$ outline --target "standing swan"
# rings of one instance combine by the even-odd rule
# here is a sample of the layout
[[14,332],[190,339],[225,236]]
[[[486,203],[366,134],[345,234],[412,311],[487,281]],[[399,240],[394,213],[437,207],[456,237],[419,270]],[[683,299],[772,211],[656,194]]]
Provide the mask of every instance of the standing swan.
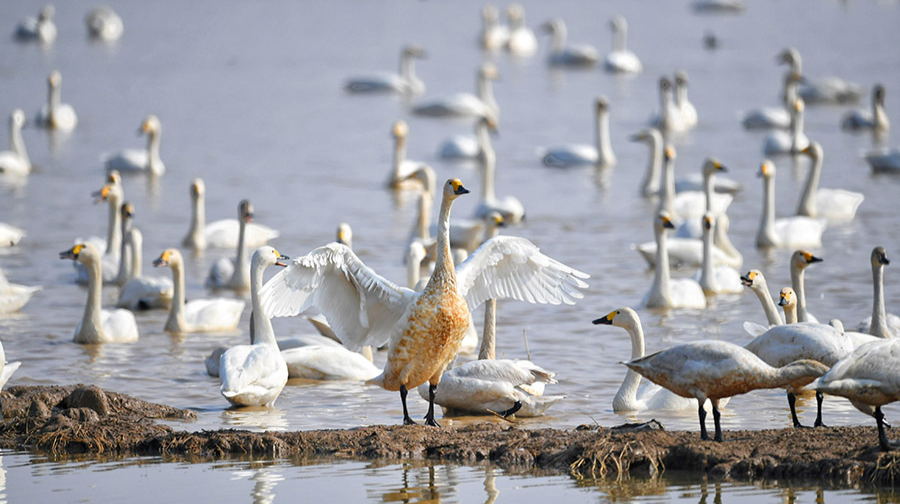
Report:
[[157,176],[165,174],[165,166],[160,157],[160,144],[162,129],[159,119],[154,115],[148,115],[142,122],[138,131],[138,135],[147,135],[148,141],[146,150],[127,149],[105,158],[104,163],[107,171],[115,169],[123,173],[147,173]]
[[533,244],[522,238],[499,236],[488,241],[458,267],[454,268],[449,245],[449,225],[451,205],[456,198],[469,192],[458,179],[450,179],[443,185],[435,269],[424,290],[417,292],[395,285],[364,265],[348,247],[334,243],[321,247],[298,259],[268,282],[262,290],[263,308],[274,316],[293,316],[310,307],[319,308],[340,338],[351,350],[366,344],[390,342],[386,364],[383,373],[369,382],[400,393],[405,424],[412,424],[406,405],[407,390],[428,381],[430,385],[427,425],[437,426],[434,416],[435,391],[446,366],[455,355],[469,324],[470,312],[488,299],[512,298],[534,302],[557,304],[570,304],[583,295],[577,290],[587,286],[581,279],[587,276],[541,254]]
[[50,44],[54,42],[57,36],[57,29],[53,19],[55,13],[55,9],[53,5],[46,5],[41,10],[37,18],[27,17],[18,24],[15,34],[15,38],[22,41],[36,40],[42,44]]
[[220,358],[219,368],[221,381],[220,392],[233,406],[272,406],[288,379],[288,369],[277,343],[269,318],[262,309],[258,293],[262,286],[262,277],[265,269],[269,266],[287,266],[283,261],[290,259],[280,254],[272,247],[266,246],[257,250],[253,256],[251,266],[252,287],[251,292],[251,300],[254,316],[252,322],[258,326],[254,332],[254,341],[249,345],[240,345],[229,348]]
[[722,341],[700,341],[673,346],[660,352],[624,363],[628,367],[653,382],[683,397],[697,399],[702,440],[709,440],[705,424],[706,412],[702,405],[707,399],[711,401],[715,426],[715,441],[723,441],[720,420],[719,405],[721,399],[759,389],[784,387],[794,383],[808,383],[828,372],[828,367],[816,361],[800,360],[778,368],[772,367],[751,352],[737,345]]
[[762,213],[759,227],[756,238],[756,247],[761,248],[791,248],[805,246],[820,246],[822,235],[826,227],[826,220],[799,216],[777,219],[775,217],[775,166],[770,160],[764,160],[757,175],[763,178],[764,184]]
[[648,308],[664,308],[668,309],[679,308],[706,308],[707,304],[703,290],[699,283],[692,279],[670,279],[669,261],[665,233],[666,229],[675,229],[668,212],[663,211],[658,214],[654,221],[654,232],[657,244],[654,277],[651,287],[641,304]]
[[[188,232],[182,241],[182,246],[198,251],[204,250],[208,247],[231,249],[236,248],[239,242],[241,225],[238,219],[222,219],[207,224],[205,217],[205,185],[202,179],[196,178],[191,182],[190,193],[192,204],[191,222]],[[251,248],[263,246],[270,240],[277,238],[280,234],[278,230],[256,223],[244,223],[246,246]]]
[[75,128],[78,121],[77,116],[72,106],[61,102],[61,94],[60,90],[61,82],[61,74],[57,71],[53,71],[48,78],[48,101],[39,112],[36,119],[37,124],[44,127],[61,131],[69,131]]
[[32,164],[26,150],[21,131],[26,121],[24,111],[17,109],[11,113],[9,121],[9,128],[10,150],[0,152],[0,175],[19,176],[24,176],[29,174],[32,169]]
[[638,57],[626,48],[628,27],[625,18],[621,16],[617,16],[610,20],[610,25],[613,32],[613,49],[605,58],[604,65],[607,71],[615,73],[636,74],[642,72],[642,66]]
[[563,167],[593,165],[599,168],[612,166],[616,164],[616,157],[612,150],[610,139],[609,124],[608,101],[605,97],[601,96],[595,99],[595,145],[572,144],[551,148],[547,150],[542,159],[544,165],[550,167]]
[[249,260],[246,239],[246,227],[252,220],[254,213],[252,204],[246,199],[240,202],[238,207],[239,235],[235,258],[220,257],[211,267],[205,285],[214,288],[227,288],[246,292],[250,287],[250,273]]
[[811,158],[811,164],[798,205],[797,215],[809,217],[822,217],[831,221],[848,221],[854,218],[859,206],[865,199],[863,194],[856,192],[839,189],[827,189],[818,187],[823,161],[823,153],[821,145],[817,142],[813,141],[801,152]]
[[900,316],[886,313],[884,295],[884,283],[883,278],[884,266],[890,264],[884,247],[878,246],[873,249],[871,256],[874,294],[872,315],[861,322],[858,327],[859,331],[883,338],[900,337]]
[[566,46],[567,30],[565,23],[561,18],[554,18],[541,25],[541,29],[545,32],[550,34],[552,39],[550,53],[548,57],[548,64],[555,66],[560,66],[583,67],[595,65],[599,59],[599,54],[593,46],[584,44],[580,45]]
[[84,344],[113,343],[125,343],[137,341],[139,337],[138,327],[134,315],[130,311],[122,309],[111,311],[101,309],[102,285],[101,256],[95,247],[89,243],[76,245],[70,249],[59,254],[60,259],[72,259],[84,265],[88,272],[88,296],[87,301],[82,319],[75,331],[74,342]]
[[425,92],[425,84],[415,76],[414,59],[423,59],[426,55],[424,49],[416,45],[407,45],[401,50],[399,74],[383,73],[370,76],[352,78],[346,81],[344,88],[347,92],[356,93],[390,92],[401,94],[420,94]]
[[225,331],[234,329],[240,321],[240,317],[246,303],[242,300],[220,298],[208,299],[194,299],[185,304],[185,284],[184,263],[181,253],[176,249],[172,248],[164,251],[153,263],[154,267],[167,266],[172,269],[174,288],[174,293],[164,330],[173,333],[183,333]]

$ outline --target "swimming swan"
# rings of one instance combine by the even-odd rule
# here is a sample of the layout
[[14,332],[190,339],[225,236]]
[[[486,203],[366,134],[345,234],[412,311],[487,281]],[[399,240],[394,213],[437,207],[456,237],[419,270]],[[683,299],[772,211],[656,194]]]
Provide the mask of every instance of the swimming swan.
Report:
[[773,131],[769,133],[764,142],[763,151],[765,155],[796,155],[803,151],[809,144],[809,140],[804,131],[804,112],[805,106],[803,100],[799,98],[794,101],[793,107],[790,110],[790,120],[789,131]]
[[138,135],[147,135],[148,141],[146,150],[140,150],[128,149],[104,158],[104,164],[107,170],[117,170],[123,173],[149,173],[156,176],[163,175],[166,167],[160,158],[160,143],[162,128],[159,119],[154,115],[148,115],[142,122],[138,131]]
[[651,118],[650,125],[658,128],[664,135],[686,131],[689,128],[685,122],[678,107],[674,101],[671,81],[665,76],[660,78],[659,82],[660,104],[660,111]]
[[9,121],[9,136],[10,150],[0,152],[0,175],[19,176],[24,176],[29,174],[33,168],[25,146],[21,131],[26,121],[25,113],[21,109],[16,109],[11,113]]
[[675,89],[674,93],[675,103],[687,128],[694,128],[698,123],[698,116],[695,106],[688,100],[688,78],[686,72],[682,71],[678,71],[675,75]]
[[46,5],[41,10],[37,18],[31,17],[24,18],[17,26],[15,33],[15,38],[22,41],[36,40],[43,44],[50,44],[54,42],[57,36],[57,29],[53,19],[55,13],[55,9],[53,5]]
[[782,94],[783,102],[781,106],[777,107],[764,107],[747,112],[743,117],[742,124],[745,129],[790,129],[791,121],[791,110],[798,97],[797,89],[801,78],[799,74],[790,71],[785,74]]
[[473,215],[477,219],[488,219],[493,212],[499,213],[507,224],[515,224],[521,222],[525,216],[525,210],[523,204],[515,197],[510,195],[500,199],[496,197],[495,185],[496,156],[493,149],[483,151],[481,159],[482,177],[481,197]]
[[88,272],[88,296],[83,316],[74,333],[74,342],[84,344],[113,343],[125,343],[137,341],[139,337],[138,327],[133,313],[127,310],[121,309],[110,311],[101,309],[102,289],[102,264],[100,254],[92,243],[76,245],[70,249],[59,254],[60,259],[72,259],[84,265]]
[[797,211],[797,216],[822,217],[830,221],[848,221],[854,218],[858,208],[865,198],[862,193],[839,189],[818,188],[822,168],[823,154],[821,145],[817,142],[813,141],[801,152],[811,158],[811,165],[800,198]]
[[827,223],[826,219],[821,219],[799,216],[775,219],[775,166],[770,160],[764,160],[757,175],[763,178],[764,185],[762,213],[759,227],[756,238],[756,247],[761,248],[792,248],[806,246],[820,246],[822,242],[821,238]]
[[890,123],[885,108],[884,102],[885,98],[885,89],[883,85],[878,84],[873,88],[872,97],[872,111],[860,110],[855,110],[846,114],[842,119],[841,124],[842,128],[846,130],[862,130],[867,129],[882,133],[890,129]]
[[252,204],[246,199],[239,202],[238,213],[240,223],[238,244],[236,250],[236,255],[233,259],[226,257],[220,257],[211,267],[205,285],[214,288],[226,288],[241,291],[250,290],[250,269],[246,238],[246,226],[252,221],[254,213]]
[[564,66],[583,67],[595,65],[599,60],[599,53],[593,46],[585,44],[579,45],[566,46],[567,30],[565,23],[561,18],[555,18],[545,22],[541,25],[541,29],[545,32],[551,34],[551,46],[548,58],[548,64],[555,66]]
[[124,220],[133,218],[134,211],[131,203],[126,203],[123,207],[123,232],[124,236],[120,264],[121,288],[116,306],[120,308],[126,308],[133,311],[139,309],[168,308],[173,296],[174,287],[171,279],[163,277],[151,277],[142,275],[142,248],[143,240],[141,231],[137,228],[126,225]]
[[[235,249],[238,245],[240,237],[241,222],[237,219],[222,219],[207,224],[205,217],[205,185],[202,179],[197,178],[192,181],[190,188],[190,194],[192,202],[192,208],[190,228],[181,243],[184,247],[199,251],[212,248]],[[278,237],[280,232],[267,226],[251,222],[244,222],[246,247],[257,248]]]
[[414,114],[431,117],[469,117],[473,118],[488,117],[495,123],[499,122],[500,111],[499,106],[494,96],[491,82],[500,76],[494,63],[486,62],[479,67],[476,80],[477,96],[469,93],[457,93],[441,98],[429,101],[425,100],[414,106],[412,110]]
[[604,96],[596,97],[594,104],[595,118],[595,145],[570,144],[548,149],[542,159],[544,165],[550,167],[564,167],[590,165],[598,167],[610,167],[616,164],[616,157],[613,152],[610,140],[609,124],[608,101]]
[[13,374],[20,366],[21,362],[17,361],[13,362],[7,362],[5,358],[5,352],[3,348],[2,342],[0,342],[0,390],[6,384]]
[[891,264],[883,247],[879,246],[873,249],[871,256],[874,294],[872,316],[865,319],[857,326],[860,332],[871,334],[883,338],[900,337],[900,317],[891,313],[886,313],[885,306],[883,273],[884,275],[884,266]]
[[110,7],[106,6],[100,6],[90,11],[85,18],[85,23],[87,27],[89,35],[94,39],[110,42],[118,40],[122,36],[124,27],[121,17]]
[[[116,178],[116,182],[106,184],[101,190],[92,194],[97,197],[95,202],[108,202],[108,232],[106,240],[92,238],[88,240],[97,248],[106,247],[101,259],[103,265],[102,280],[104,284],[111,284],[116,283],[120,264],[122,241],[121,208],[124,202],[124,193],[121,185]],[[74,265],[77,273],[76,282],[80,284],[88,284],[89,274],[88,268],[81,261],[76,261]],[[85,241],[80,238],[76,240],[76,244]]]
[[226,331],[236,328],[246,303],[242,300],[220,298],[208,299],[194,299],[185,305],[185,282],[184,265],[181,253],[177,249],[171,248],[164,251],[153,263],[154,267],[167,266],[172,269],[174,288],[174,293],[164,330],[173,333],[184,333]]
[[37,115],[36,122],[39,126],[62,131],[69,131],[75,128],[78,122],[76,114],[72,106],[61,102],[61,94],[60,90],[61,82],[61,74],[57,71],[53,71],[48,78],[48,102],[42,108]]
[[654,232],[657,245],[656,265],[653,282],[650,289],[643,299],[641,305],[648,308],[694,308],[698,309],[707,307],[706,298],[699,283],[692,279],[671,279],[670,274],[665,229],[675,229],[668,212],[663,211],[658,214],[654,221]]
[[605,56],[604,65],[608,72],[636,74],[642,72],[642,66],[638,57],[626,48],[627,40],[627,23],[624,17],[617,16],[610,20],[610,26],[613,32],[613,50]]
[[896,148],[878,148],[870,151],[864,156],[874,173],[878,173],[895,174],[900,173],[900,149]]
[[744,292],[738,271],[732,267],[725,265],[713,265],[713,229],[717,226],[715,217],[711,212],[707,212],[702,219],[703,235],[703,262],[701,268],[693,278],[698,282],[706,295],[725,294],[737,294]]
[[[813,80],[803,77],[802,83],[798,91],[800,97],[811,104],[820,103],[843,103],[856,102],[861,98],[863,91],[859,85],[845,81],[836,77],[829,77]],[[802,76],[802,59],[798,50],[794,48],[787,48],[780,53],[777,62],[789,64],[793,72]]]
[[509,36],[505,45],[505,49],[512,54],[516,56],[529,56],[533,54],[537,51],[538,45],[537,40],[532,30],[526,26],[524,8],[519,4],[510,4],[505,11],[509,25]]
[[8,224],[0,222],[0,248],[5,247],[9,247],[17,245],[25,235],[24,230]]
[[400,65],[399,74],[383,73],[362,77],[351,78],[345,82],[344,88],[347,92],[356,93],[389,92],[404,94],[420,94],[425,92],[425,83],[415,76],[414,60],[425,58],[426,54],[422,47],[415,45],[408,45],[403,47],[400,57]]
[[499,12],[495,5],[487,4],[481,10],[483,26],[479,41],[483,49],[494,51],[503,48],[506,44],[509,38],[509,27],[499,23]]
[[475,136],[467,135],[455,135],[442,143],[438,150],[438,155],[441,159],[458,161],[469,160],[478,160],[484,150],[488,149],[492,149],[490,137],[490,132],[497,132],[497,127],[489,117],[479,117],[475,123]]
[[394,140],[394,148],[391,171],[388,177],[387,186],[393,189],[399,189],[416,188],[420,187],[417,181],[413,180],[412,176],[416,170],[423,166],[429,166],[425,163],[406,159],[407,151],[407,140],[409,133],[409,129],[407,124],[404,120],[399,120],[394,123],[391,133]]
[[262,285],[262,277],[265,269],[269,266],[287,266],[284,262],[290,258],[280,255],[273,247],[265,246],[254,252],[251,267],[252,284],[251,293],[254,321],[258,328],[254,332],[255,339],[248,345],[239,345],[230,348],[222,354],[219,364],[221,383],[220,392],[233,406],[272,406],[288,380],[288,369],[281,352],[278,347],[271,324],[260,305],[258,292]]
[[9,282],[1,269],[0,272],[0,315],[2,315],[16,312],[24,306],[36,292],[42,290],[42,286],[26,286]]
[[435,270],[424,290],[418,293],[396,285],[367,268],[347,246],[332,243],[294,260],[290,266],[267,282],[262,291],[263,308],[274,316],[293,316],[310,307],[319,308],[340,338],[352,350],[366,344],[379,344],[390,341],[386,366],[381,375],[369,381],[388,390],[400,391],[405,424],[413,423],[406,407],[407,390],[428,381],[430,385],[429,402],[426,424],[434,425],[434,393],[445,367],[455,355],[469,324],[469,311],[491,298],[512,298],[542,303],[570,304],[583,295],[577,290],[587,286],[581,279],[587,276],[545,256],[530,242],[521,238],[498,236],[487,242],[458,267],[454,268],[449,245],[450,207],[456,198],[469,192],[458,179],[450,179],[443,185]]

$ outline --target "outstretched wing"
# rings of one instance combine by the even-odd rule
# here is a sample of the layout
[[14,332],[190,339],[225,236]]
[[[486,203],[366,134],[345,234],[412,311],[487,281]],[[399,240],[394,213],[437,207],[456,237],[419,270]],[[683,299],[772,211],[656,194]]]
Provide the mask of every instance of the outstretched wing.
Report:
[[525,238],[508,236],[497,236],[483,244],[465,261],[456,268],[459,293],[464,296],[472,311],[488,299],[498,299],[511,298],[532,303],[553,304],[571,304],[584,296],[578,289],[589,287],[582,279],[590,278],[587,274],[569,267],[541,253],[535,245]]
[[379,345],[388,341],[393,327],[404,314],[408,305],[417,295],[412,290],[398,286],[377,274],[369,268],[344,244],[332,243],[316,249],[305,256],[295,259],[288,267],[271,278],[263,287],[260,293],[263,308],[269,316],[279,317],[296,315],[311,307],[319,309],[340,339],[351,351],[366,345]]

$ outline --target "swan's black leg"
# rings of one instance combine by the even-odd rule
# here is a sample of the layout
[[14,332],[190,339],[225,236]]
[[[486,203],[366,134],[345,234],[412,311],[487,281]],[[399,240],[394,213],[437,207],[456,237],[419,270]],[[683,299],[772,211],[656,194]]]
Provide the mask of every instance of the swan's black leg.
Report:
[[427,413],[425,417],[425,425],[436,427],[440,427],[438,423],[435,421],[434,414],[434,402],[437,385],[435,384],[429,384],[429,405]]
[[824,398],[824,394],[822,392],[816,391],[817,409],[817,416],[814,425],[816,427],[827,427],[822,420],[822,406]]
[[709,438],[705,424],[706,414],[704,407],[704,401],[699,401],[699,407],[698,412],[700,424],[701,434],[701,440],[709,440]]
[[879,405],[874,410],[874,416],[877,423],[879,439],[879,446],[882,451],[888,451],[897,448],[897,443],[892,442],[887,439],[884,426],[884,416]]
[[795,406],[796,401],[796,397],[791,391],[787,392],[787,397],[790,409],[790,410],[794,428],[807,428],[801,424],[797,416]]
[[717,442],[723,442],[723,437],[720,422],[720,413],[718,409],[718,400],[713,401],[711,400],[712,409],[714,421],[715,431],[715,435],[714,440]]
[[521,401],[516,401],[512,407],[507,410],[500,413],[499,414],[505,418],[510,416],[514,414],[518,411],[523,407],[523,405]]
[[401,385],[400,390],[400,395],[402,404],[404,419],[404,425],[416,425],[416,421],[412,420],[408,413],[407,405],[406,400],[408,391],[405,385]]

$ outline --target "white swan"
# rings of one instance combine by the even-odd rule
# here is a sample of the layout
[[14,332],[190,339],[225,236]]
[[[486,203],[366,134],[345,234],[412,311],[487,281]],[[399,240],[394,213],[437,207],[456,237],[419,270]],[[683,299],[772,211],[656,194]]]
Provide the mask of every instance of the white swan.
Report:
[[407,45],[401,50],[399,74],[383,73],[367,76],[348,79],[343,86],[347,92],[357,93],[390,92],[404,94],[420,94],[425,92],[425,83],[415,76],[414,59],[423,59],[426,55],[424,49],[416,45]]
[[[703,244],[701,239],[670,237],[667,241],[669,264],[672,269],[687,269],[700,268],[703,263]],[[655,240],[636,245],[632,244],[632,249],[637,251],[647,263],[649,268],[655,268],[657,245]],[[738,268],[743,262],[730,256],[714,244],[712,250],[713,266],[723,265]],[[722,220],[720,216],[720,222],[715,231],[718,235]]]
[[722,441],[719,407],[720,399],[746,393],[758,389],[783,387],[796,383],[809,383],[829,370],[824,364],[809,360],[796,361],[779,368],[773,368],[751,352],[737,345],[723,341],[699,341],[674,346],[659,352],[623,363],[650,380],[683,397],[697,399],[702,439],[709,439],[705,425],[706,412],[702,405],[708,398],[712,403],[715,426],[715,441]]
[[766,283],[765,278],[760,270],[752,269],[745,275],[740,277],[743,284],[751,289],[758,297],[765,313],[768,325],[772,326],[776,325],[780,325],[784,323],[771,296]]
[[272,406],[288,380],[288,370],[283,356],[278,347],[270,321],[261,307],[258,293],[262,285],[262,277],[265,269],[271,265],[286,266],[282,261],[290,259],[281,255],[273,247],[265,246],[255,252],[252,259],[252,275],[251,302],[255,316],[253,321],[259,327],[254,332],[255,340],[249,345],[240,345],[232,347],[222,354],[219,364],[221,383],[220,392],[233,406]]
[[712,213],[707,212],[702,219],[703,235],[703,262],[701,268],[693,278],[699,283],[704,293],[708,295],[723,294],[738,294],[744,291],[739,272],[732,267],[725,265],[713,265],[713,228],[717,226],[716,219]]
[[668,212],[661,211],[654,220],[654,233],[657,244],[656,267],[654,273],[654,279],[650,289],[643,299],[641,305],[648,308],[694,308],[698,309],[707,307],[706,298],[702,288],[698,282],[692,279],[671,279],[670,274],[665,229],[675,229]]
[[564,167],[590,165],[598,167],[610,167],[616,164],[616,157],[613,152],[610,140],[609,124],[608,101],[604,96],[596,97],[594,104],[595,134],[595,145],[571,144],[550,148],[544,154],[542,160],[544,165],[551,167]]
[[[845,81],[836,77],[829,77],[812,80],[804,77],[798,92],[801,98],[811,104],[820,103],[841,103],[856,102],[861,98],[863,91],[859,85]],[[802,75],[802,60],[798,50],[794,48],[788,48],[779,53],[779,63],[786,63],[790,65],[793,72]]]
[[157,176],[165,174],[165,166],[160,157],[160,144],[162,129],[159,119],[154,115],[148,115],[142,122],[138,131],[138,135],[147,135],[148,141],[146,150],[127,149],[116,154],[105,157],[103,161],[106,170],[117,170],[123,173],[147,173]]
[[703,235],[699,225],[700,219],[704,213],[711,211],[717,214],[724,214],[734,199],[732,195],[714,192],[716,174],[728,170],[721,162],[714,158],[706,158],[701,168],[703,187],[703,191],[686,191],[679,193],[674,192],[674,162],[676,158],[675,148],[670,145],[664,151],[665,168],[661,189],[658,210],[667,212],[677,218],[683,220],[678,232],[679,237],[699,238]]
[[366,344],[379,344],[390,341],[386,366],[381,375],[369,381],[386,389],[400,391],[405,423],[413,423],[406,407],[407,390],[428,381],[430,385],[429,404],[426,425],[436,425],[433,409],[434,393],[445,367],[454,356],[468,326],[470,309],[475,309],[487,299],[509,297],[543,303],[572,303],[583,295],[577,290],[587,286],[581,279],[587,276],[541,254],[533,244],[521,238],[498,236],[487,242],[458,267],[454,269],[449,246],[449,221],[452,202],[459,196],[468,192],[457,178],[444,183],[440,214],[436,267],[425,289],[419,293],[398,286],[378,275],[362,263],[347,246],[332,243],[296,260],[267,283],[262,292],[263,308],[274,316],[292,316],[310,307],[319,308],[345,344],[352,350]]
[[0,152],[0,175],[19,176],[24,176],[29,174],[33,168],[25,146],[21,131],[26,121],[25,113],[21,109],[16,109],[11,113],[9,121],[9,136],[10,150]]
[[773,131],[769,133],[764,142],[763,151],[765,155],[785,155],[789,154],[793,155],[798,154],[809,145],[809,140],[804,131],[804,112],[805,106],[803,100],[799,98],[794,101],[793,107],[790,110],[790,120],[789,131]]
[[523,204],[515,197],[510,195],[500,199],[496,197],[495,186],[496,156],[492,148],[482,151],[481,159],[482,177],[481,198],[473,214],[476,219],[487,219],[494,212],[499,213],[507,224],[515,224],[521,222],[525,216],[525,210]]
[[[132,227],[124,233],[123,250],[127,248],[127,252],[121,254],[120,272],[123,268],[127,271],[120,291],[116,306],[120,308],[127,308],[131,310],[142,309],[167,308],[172,300],[174,287],[171,279],[163,277],[151,277],[142,275],[142,248],[143,240],[141,230]],[[130,204],[125,204],[122,213],[129,212],[133,215],[133,210]]]
[[864,155],[865,159],[869,164],[874,173],[879,173],[896,174],[900,173],[900,149],[896,148],[881,148],[871,150]]
[[736,14],[743,11],[747,8],[741,0],[695,0],[692,4],[692,8],[698,12],[721,13],[731,13]]
[[884,294],[884,266],[889,265],[890,261],[887,257],[885,247],[878,246],[873,249],[871,256],[871,262],[873,278],[873,287],[874,291],[872,316],[865,319],[857,326],[860,332],[871,334],[883,338],[900,337],[900,317],[891,313],[886,313]]
[[742,123],[745,129],[790,129],[791,119],[791,109],[798,96],[797,88],[801,79],[799,74],[790,71],[785,74],[782,94],[783,102],[781,106],[777,107],[765,107],[749,111],[743,116]]
[[0,390],[6,384],[13,374],[20,366],[21,362],[17,361],[11,362],[7,362],[5,356],[5,352],[3,348],[2,342],[0,342]]
[[[101,239],[91,239],[87,240],[97,248],[106,247],[102,257],[102,280],[104,284],[111,284],[116,283],[120,264],[122,243],[121,208],[124,202],[124,194],[121,184],[117,182],[107,184],[99,191],[92,194],[97,197],[96,202],[108,202],[108,233],[105,242]],[[76,282],[80,284],[88,283],[90,273],[87,267],[77,260],[74,264],[77,273]],[[77,238],[76,243],[85,242],[81,238]]]
[[770,160],[764,160],[758,173],[764,179],[763,203],[761,219],[756,238],[756,244],[758,248],[792,248],[804,246],[820,246],[822,242],[821,238],[827,224],[827,220],[799,216],[775,219],[775,166]]
[[16,312],[23,307],[29,301],[33,294],[41,290],[42,286],[26,286],[9,282],[1,269],[0,271],[0,315],[3,315]]
[[205,285],[214,288],[226,288],[244,292],[250,288],[250,267],[246,239],[246,225],[252,221],[254,213],[252,204],[246,199],[240,202],[238,206],[239,235],[235,258],[221,257],[212,264]]
[[467,135],[455,135],[444,141],[440,146],[437,154],[441,159],[458,161],[469,160],[477,160],[484,149],[493,149],[490,145],[490,131],[497,131],[497,127],[489,117],[479,117],[475,123],[475,136]]
[[666,76],[660,78],[659,84],[660,96],[660,111],[651,118],[650,125],[659,128],[665,134],[681,132],[686,131],[688,128],[674,100],[673,96],[672,83]]
[[830,221],[845,221],[852,220],[855,216],[858,208],[865,198],[863,194],[842,189],[830,189],[818,187],[823,161],[823,153],[821,145],[817,142],[813,141],[801,152],[811,158],[811,163],[799,202],[797,212],[797,216],[822,217]]
[[83,316],[74,333],[74,342],[84,344],[113,343],[125,343],[137,341],[139,337],[138,327],[134,315],[129,310],[119,309],[111,311],[101,309],[102,285],[101,257],[96,248],[91,243],[86,244],[78,244],[66,251],[60,253],[60,259],[72,259],[84,265],[88,272],[88,297]]
[[387,184],[389,188],[396,189],[419,188],[418,183],[411,178],[414,172],[423,166],[429,166],[425,163],[406,159],[407,151],[407,140],[409,133],[409,129],[407,123],[402,120],[397,120],[392,127],[391,134],[394,139],[394,147],[391,170],[388,177]]
[[874,416],[877,423],[880,447],[883,452],[897,448],[897,443],[889,441],[885,435],[884,416],[881,410],[882,406],[900,399],[900,339],[888,339],[867,344],[858,348],[838,362],[819,380],[817,391],[849,398],[858,409],[861,405],[874,406]]
[[698,123],[698,116],[695,106],[688,100],[688,78],[686,72],[682,71],[678,71],[675,75],[675,88],[674,93],[675,103],[687,128],[694,128]]
[[43,127],[63,131],[69,131],[75,128],[78,122],[76,114],[72,106],[61,102],[61,74],[57,71],[53,71],[48,78],[48,101],[39,112],[36,119],[36,123]]
[[551,45],[550,52],[548,56],[548,64],[555,66],[566,66],[583,67],[595,65],[599,60],[599,53],[593,46],[585,44],[568,46],[566,45],[567,33],[567,29],[564,21],[560,18],[554,18],[547,21],[541,25],[541,29],[545,32],[551,34]]
[[[647,410],[676,411],[691,409],[695,404],[691,399],[680,396],[651,382],[646,382],[641,387],[641,375],[631,369],[627,369],[626,375],[613,400],[613,411],[643,411]],[[624,307],[611,312],[604,317],[593,320],[593,324],[611,325],[624,328],[630,336],[632,346],[631,361],[644,357],[645,348],[643,331],[639,316],[632,308]],[[718,405],[724,406],[730,398],[723,398]],[[711,405],[704,401],[704,405],[708,410]]]
[[506,44],[509,38],[509,27],[499,23],[499,12],[495,5],[487,4],[482,9],[481,13],[483,26],[479,41],[482,47],[487,50],[494,51],[503,48]]
[[518,56],[529,56],[533,54],[537,51],[538,45],[537,40],[532,30],[526,26],[524,9],[521,5],[516,3],[508,6],[505,11],[509,25],[509,36],[505,45],[505,49],[512,54]]
[[0,248],[14,246],[18,244],[25,235],[24,230],[14,226],[1,222],[0,223]]
[[610,72],[619,73],[628,73],[634,74],[642,72],[642,64],[637,56],[626,48],[627,40],[627,23],[624,17],[620,16],[616,16],[610,20],[610,26],[613,32],[613,50],[606,57],[604,61],[605,69]]
[[172,248],[164,251],[153,263],[154,267],[169,266],[172,270],[174,289],[174,293],[164,330],[173,333],[184,333],[225,331],[234,329],[240,321],[240,317],[246,303],[242,300],[220,298],[208,299],[194,299],[185,305],[185,282],[184,265],[182,255],[177,249]]
[[50,44],[54,42],[57,36],[57,29],[53,19],[55,13],[55,9],[53,5],[46,5],[41,10],[37,18],[29,17],[24,18],[17,26],[15,33],[16,38],[23,41],[36,40],[43,44]]
[[[191,221],[189,230],[182,241],[183,247],[199,251],[211,248],[235,249],[238,245],[240,237],[241,222],[237,219],[222,219],[207,224],[205,217],[205,185],[202,179],[196,178],[191,182],[190,191],[192,205]],[[280,232],[267,226],[251,222],[244,222],[246,247],[257,248],[278,237]]]
[[118,40],[122,36],[124,28],[121,17],[109,6],[100,6],[90,11],[85,18],[85,22],[89,35],[94,39],[110,42]]
[[657,196],[660,191],[660,183],[662,176],[662,169],[663,149],[664,141],[662,135],[658,129],[652,127],[643,130],[629,137],[629,140],[633,142],[643,142],[648,146],[649,152],[647,168],[641,183],[641,192],[642,196],[647,197]]
[[890,123],[886,112],[884,103],[885,97],[885,89],[883,85],[878,84],[873,88],[872,97],[872,111],[856,110],[849,112],[842,118],[841,123],[842,128],[846,130],[872,130],[876,132],[884,132],[890,129]]
[[440,99],[423,100],[411,109],[414,114],[431,117],[469,117],[473,118],[488,117],[496,124],[499,120],[500,110],[493,93],[492,82],[500,76],[494,63],[486,62],[479,67],[476,80],[477,88],[477,96],[469,93],[455,93]]
[[807,312],[805,290],[805,268],[811,264],[824,261],[822,259],[804,250],[797,250],[792,254],[790,264],[790,272],[793,290],[796,294],[797,302],[797,309],[799,322],[818,322],[817,318]]

